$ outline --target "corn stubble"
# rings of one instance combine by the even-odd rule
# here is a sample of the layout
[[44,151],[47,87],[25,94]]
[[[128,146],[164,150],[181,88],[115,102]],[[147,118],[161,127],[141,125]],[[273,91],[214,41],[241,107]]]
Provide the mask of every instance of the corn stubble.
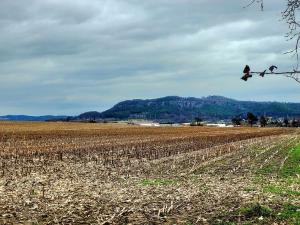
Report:
[[[241,191],[250,182],[247,176],[251,174],[253,162],[262,155],[250,151],[254,148],[266,149],[271,146],[295,138],[295,131],[287,129],[229,128],[177,127],[147,128],[113,124],[50,123],[24,123],[0,122],[0,224],[164,224],[207,223],[211,217],[224,210],[232,210],[244,202],[250,201],[255,195],[248,195]],[[217,163],[223,160],[230,163]]]

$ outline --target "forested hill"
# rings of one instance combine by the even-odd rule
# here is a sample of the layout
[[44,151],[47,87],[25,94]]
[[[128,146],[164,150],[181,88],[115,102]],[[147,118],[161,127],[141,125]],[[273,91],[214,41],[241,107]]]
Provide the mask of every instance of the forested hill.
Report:
[[161,98],[144,100],[138,99],[124,101],[117,104],[110,109],[103,112],[87,112],[78,116],[79,119],[115,119],[119,120],[132,119],[144,119],[168,122],[178,122],[191,121],[196,117],[200,117],[203,119],[215,120],[224,119],[230,119],[235,116],[244,115],[248,112],[251,112],[259,116],[263,115],[275,117],[300,117],[300,103],[261,102],[247,101],[240,101],[220,96],[212,96],[200,98],[188,97],[187,98],[175,96],[169,96]]

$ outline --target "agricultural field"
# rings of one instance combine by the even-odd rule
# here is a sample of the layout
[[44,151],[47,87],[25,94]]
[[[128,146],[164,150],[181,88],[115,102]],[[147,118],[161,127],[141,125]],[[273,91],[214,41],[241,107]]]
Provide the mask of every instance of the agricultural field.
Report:
[[287,224],[300,224],[300,129],[266,128],[218,128],[196,127],[143,127],[113,124],[0,122],[0,224],[148,224]]

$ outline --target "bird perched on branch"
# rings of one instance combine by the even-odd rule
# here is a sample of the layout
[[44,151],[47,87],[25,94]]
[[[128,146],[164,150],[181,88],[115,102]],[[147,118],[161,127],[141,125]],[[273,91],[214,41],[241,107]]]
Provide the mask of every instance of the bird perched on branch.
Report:
[[269,70],[270,70],[272,74],[274,71],[274,69],[278,69],[277,66],[271,65],[273,66],[270,66]]
[[241,79],[245,81],[249,80],[247,79],[253,76],[250,74],[250,67],[247,65],[246,65],[243,71],[244,75]]
[[264,77],[266,72],[266,70],[265,70],[259,74],[261,77]]
[[247,65],[246,65],[243,71],[243,73],[249,75],[250,71],[250,67]]
[[241,78],[242,80],[247,81],[249,77],[250,78],[253,76],[250,74],[246,74],[242,77]]

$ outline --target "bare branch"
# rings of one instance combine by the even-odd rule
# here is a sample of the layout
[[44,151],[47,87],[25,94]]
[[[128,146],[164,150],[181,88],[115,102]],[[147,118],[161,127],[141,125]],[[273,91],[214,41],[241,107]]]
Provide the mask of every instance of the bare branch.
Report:
[[296,67],[298,70],[299,62],[299,56],[298,52],[299,46],[300,36],[300,32],[298,31],[300,27],[300,23],[297,20],[296,15],[296,11],[299,10],[300,4],[300,0],[285,0],[287,1],[287,5],[286,9],[282,12],[282,17],[286,22],[287,23],[289,28],[289,31],[286,36],[289,40],[297,39],[296,40],[295,48],[292,50],[285,53],[293,53],[297,58],[297,67]]
[[[286,37],[288,41],[293,40],[295,40],[295,45],[294,49],[291,50],[284,53],[285,54],[294,54],[292,55],[297,57],[296,58],[297,63],[296,67],[293,71],[289,72],[275,72],[267,73],[266,70],[263,72],[251,72],[251,74],[247,73],[245,73],[243,78],[246,82],[248,78],[252,77],[252,74],[257,74],[263,77],[265,74],[272,75],[282,75],[284,76],[292,79],[299,83],[300,83],[300,71],[298,70],[299,66],[299,58],[300,36],[300,22],[297,21],[297,17],[296,13],[300,8],[300,0],[285,0],[286,2],[286,7],[284,11],[282,13],[282,17],[284,21],[288,24],[289,31],[286,35]],[[243,8],[248,7],[256,3],[261,5],[261,9],[263,12],[264,6],[264,1],[262,0],[248,0],[249,4]]]
[[249,4],[248,2],[248,5],[247,5],[242,8],[246,8],[249,7],[254,4],[256,0],[251,0]]
[[[282,75],[284,76],[292,79],[299,83],[300,83],[300,75],[299,77],[300,71],[293,70],[295,71],[287,72],[266,72],[263,74],[270,75]],[[251,72],[251,74],[259,74],[260,76],[261,72]]]
[[[289,51],[285,52],[285,54],[289,54],[292,53],[294,57],[295,56],[296,56],[297,64],[296,68],[298,69],[299,63],[299,56],[298,52],[300,39],[300,34],[299,30],[300,26],[300,22],[298,21],[297,20],[296,12],[300,9],[300,0],[286,0],[286,7],[282,12],[282,17],[284,21],[288,24],[289,32],[287,32],[286,36],[288,41],[296,39],[295,48]],[[247,0],[249,1],[248,5],[243,8],[249,7],[256,3],[261,5],[261,9],[263,12],[264,6],[264,1],[262,0]]]
[[261,11],[265,10],[264,9],[264,4],[263,0],[251,0],[247,5],[242,8],[246,8],[251,6],[255,3],[260,3]]

